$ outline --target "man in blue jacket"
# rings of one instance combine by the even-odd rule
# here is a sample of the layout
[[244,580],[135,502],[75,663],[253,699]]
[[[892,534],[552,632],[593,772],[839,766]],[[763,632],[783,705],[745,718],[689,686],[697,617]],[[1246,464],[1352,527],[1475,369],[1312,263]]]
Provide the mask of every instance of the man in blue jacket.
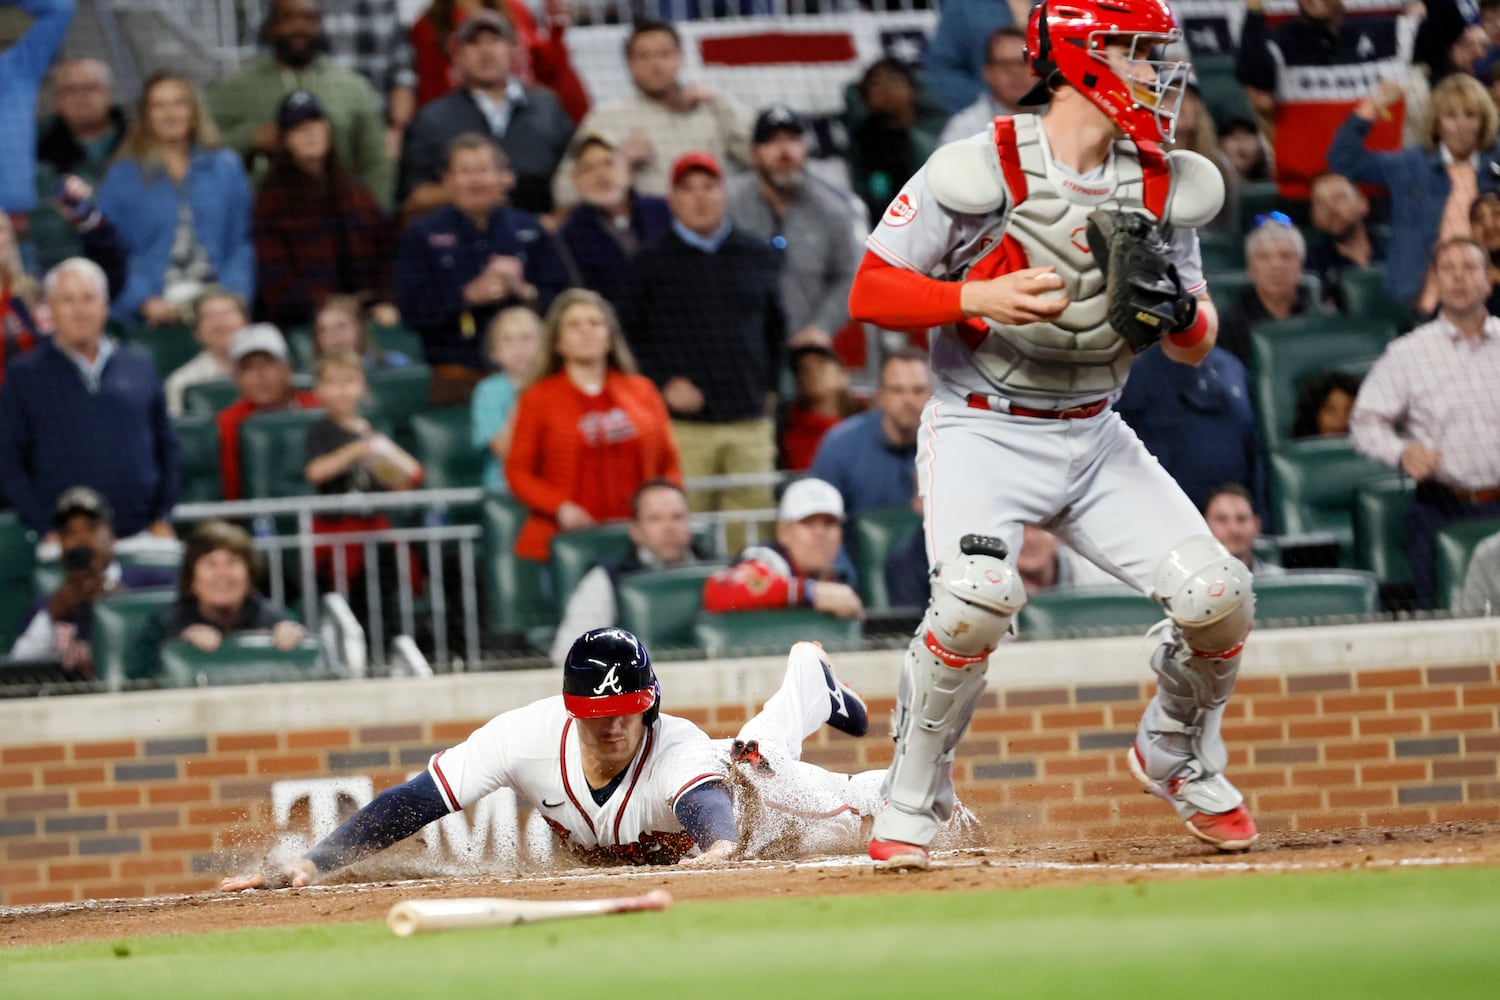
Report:
[[179,489],[178,444],[167,413],[163,387],[150,359],[102,336],[108,308],[106,276],[97,265],[83,258],[70,258],[49,271],[44,284],[55,328],[53,337],[10,365],[0,398],[0,489],[26,525],[46,542],[54,541],[53,512],[59,496],[70,487],[84,484],[100,493],[115,513],[115,526],[121,538],[145,532],[167,538],[174,535],[168,520]]
[[38,207],[34,182],[36,139],[36,104],[40,82],[66,33],[75,9],[74,0],[0,0],[6,6],[18,6],[33,19],[27,31],[12,45],[0,53],[0,151],[0,209],[15,216],[24,215]]

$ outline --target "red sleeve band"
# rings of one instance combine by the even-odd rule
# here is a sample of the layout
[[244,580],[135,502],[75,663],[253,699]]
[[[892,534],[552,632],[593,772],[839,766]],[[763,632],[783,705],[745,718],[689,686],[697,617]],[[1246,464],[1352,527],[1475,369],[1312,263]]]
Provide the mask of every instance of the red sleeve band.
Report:
[[1177,347],[1188,348],[1196,345],[1206,337],[1209,325],[1206,313],[1200,309],[1193,324],[1186,330],[1180,332],[1167,334],[1169,340]]

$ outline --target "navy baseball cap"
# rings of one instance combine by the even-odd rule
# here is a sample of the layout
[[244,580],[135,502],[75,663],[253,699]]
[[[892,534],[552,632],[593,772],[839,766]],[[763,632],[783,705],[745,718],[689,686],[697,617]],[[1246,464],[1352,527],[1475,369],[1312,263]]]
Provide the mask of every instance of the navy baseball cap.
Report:
[[799,136],[803,134],[804,128],[801,118],[787,104],[779,103],[770,106],[761,111],[754,124],[752,135],[752,144],[757,145],[767,142],[782,132],[791,132]]
[[287,94],[279,103],[276,114],[276,122],[279,132],[285,133],[308,121],[328,119],[325,111],[315,95],[305,90],[296,90]]

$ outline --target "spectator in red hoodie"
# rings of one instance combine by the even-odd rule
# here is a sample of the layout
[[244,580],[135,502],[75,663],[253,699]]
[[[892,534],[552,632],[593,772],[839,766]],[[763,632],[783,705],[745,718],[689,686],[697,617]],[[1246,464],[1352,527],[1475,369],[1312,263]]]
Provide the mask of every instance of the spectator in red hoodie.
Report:
[[768,545],[753,545],[743,551],[735,564],[714,574],[705,584],[703,610],[716,613],[807,607],[844,619],[864,617],[864,606],[853,584],[854,572],[841,550],[844,503],[837,489],[821,479],[805,478],[788,485],[779,504],[775,543]]
[[216,418],[220,437],[220,460],[224,500],[243,499],[240,457],[240,426],[250,415],[292,409],[318,409],[323,405],[315,394],[294,388],[285,339],[275,327],[268,324],[254,324],[235,333],[230,350],[230,357],[241,398],[219,413]]

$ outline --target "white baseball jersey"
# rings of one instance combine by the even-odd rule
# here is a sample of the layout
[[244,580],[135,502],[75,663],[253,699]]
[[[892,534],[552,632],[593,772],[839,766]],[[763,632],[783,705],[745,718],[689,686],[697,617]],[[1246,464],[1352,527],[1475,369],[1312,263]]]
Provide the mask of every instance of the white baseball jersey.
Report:
[[[1029,267],[1055,265],[1071,304],[1056,321],[1009,328],[975,319],[942,328],[931,344],[933,374],[958,395],[998,396],[1032,408],[1061,409],[1119,394],[1129,370],[1133,351],[1106,323],[1102,275],[1084,237],[1088,214],[1103,206],[1133,210],[1163,221],[1175,179],[1168,160],[1154,147],[1139,148],[1128,139],[1115,142],[1103,166],[1081,176],[1053,160],[1041,120],[1032,114],[999,119],[986,131],[963,141],[983,146],[994,175],[1003,179],[1004,199],[992,212],[970,215],[944,206],[928,184],[929,162],[902,188],[867,241],[868,248],[890,264],[936,278],[982,280]],[[1196,230],[1166,227],[1167,256],[1177,267],[1185,291],[1196,295],[1205,288]]]
[[695,847],[674,812],[676,801],[692,788],[726,778],[725,754],[694,723],[663,713],[646,731],[641,745],[616,788],[603,805],[596,804],[583,771],[576,722],[568,713],[560,695],[496,716],[459,745],[432,756],[427,769],[451,811],[462,809],[504,786],[538,810],[563,845],[582,860],[601,863],[674,864]]

